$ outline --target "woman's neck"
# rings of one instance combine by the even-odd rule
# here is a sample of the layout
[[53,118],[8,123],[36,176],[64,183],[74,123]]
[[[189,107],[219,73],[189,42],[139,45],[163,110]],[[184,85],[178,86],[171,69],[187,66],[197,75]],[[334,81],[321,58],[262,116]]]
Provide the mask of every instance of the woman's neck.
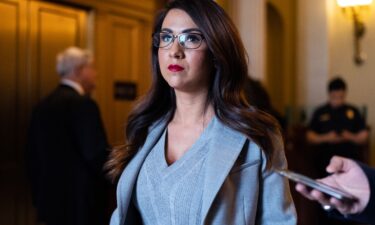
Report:
[[210,120],[214,114],[214,110],[212,105],[207,101],[207,93],[197,94],[192,95],[184,93],[176,93],[176,110],[172,122],[186,124],[192,124],[203,121],[204,123]]

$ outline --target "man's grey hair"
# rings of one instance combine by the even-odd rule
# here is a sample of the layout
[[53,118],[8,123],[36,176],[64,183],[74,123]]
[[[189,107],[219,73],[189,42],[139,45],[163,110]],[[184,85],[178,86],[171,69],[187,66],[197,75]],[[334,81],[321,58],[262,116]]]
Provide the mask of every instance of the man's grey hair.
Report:
[[90,64],[93,60],[93,56],[91,52],[77,47],[70,47],[65,50],[57,55],[57,64],[56,66],[57,72],[60,76],[64,76],[70,74],[81,67]]

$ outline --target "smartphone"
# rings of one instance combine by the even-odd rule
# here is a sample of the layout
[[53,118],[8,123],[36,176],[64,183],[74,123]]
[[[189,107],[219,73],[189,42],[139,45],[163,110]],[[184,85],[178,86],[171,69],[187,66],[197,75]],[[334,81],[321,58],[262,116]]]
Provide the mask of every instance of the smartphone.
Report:
[[342,201],[349,202],[357,201],[356,200],[356,198],[350,194],[332,187],[310,178],[301,174],[296,173],[289,170],[277,170],[276,172],[281,175],[297,183],[299,183],[303,184],[308,187],[315,189],[331,197],[333,197]]

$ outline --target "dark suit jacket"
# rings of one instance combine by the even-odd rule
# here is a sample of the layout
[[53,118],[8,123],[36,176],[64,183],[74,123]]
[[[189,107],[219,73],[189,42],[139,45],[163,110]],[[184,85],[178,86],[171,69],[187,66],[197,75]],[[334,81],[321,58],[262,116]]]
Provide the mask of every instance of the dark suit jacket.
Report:
[[103,175],[103,165],[107,157],[107,141],[97,104],[87,96],[81,96],[69,86],[59,85],[51,94],[35,107],[33,113],[29,130],[27,153],[32,190],[33,202],[38,212],[38,218],[48,224],[80,225],[93,224],[108,224],[105,220],[105,202],[108,186]]
[[360,165],[368,178],[370,186],[370,199],[368,204],[364,211],[360,214],[355,216],[351,216],[348,218],[355,220],[362,221],[360,222],[370,223],[371,225],[375,225],[375,169],[369,167],[363,164],[360,164]]

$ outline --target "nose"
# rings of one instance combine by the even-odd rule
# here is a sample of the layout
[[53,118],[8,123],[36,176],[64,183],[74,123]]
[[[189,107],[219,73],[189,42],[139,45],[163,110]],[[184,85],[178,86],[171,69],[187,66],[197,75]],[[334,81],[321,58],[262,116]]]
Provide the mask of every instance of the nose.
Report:
[[179,44],[178,39],[179,38],[175,38],[171,44],[170,48],[169,49],[169,53],[170,57],[175,58],[176,58],[180,59],[184,57],[184,48]]

